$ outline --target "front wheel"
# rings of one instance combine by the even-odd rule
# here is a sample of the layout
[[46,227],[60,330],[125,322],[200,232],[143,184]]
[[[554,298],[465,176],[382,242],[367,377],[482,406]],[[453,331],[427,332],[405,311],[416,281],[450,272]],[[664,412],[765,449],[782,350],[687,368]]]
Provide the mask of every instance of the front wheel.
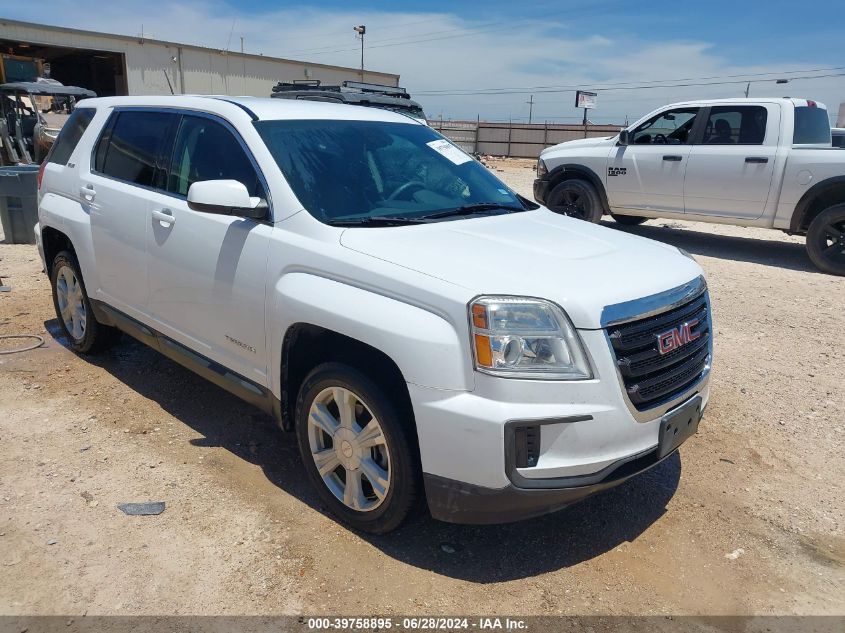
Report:
[[837,204],[820,213],[810,224],[806,238],[806,246],[810,259],[816,267],[825,272],[836,275],[845,276],[845,204]]
[[594,186],[585,180],[571,179],[562,182],[554,187],[550,192],[547,199],[547,207],[556,213],[598,224],[603,214],[603,206],[599,194]]
[[648,218],[637,216],[621,215],[612,213],[611,216],[617,223],[627,226],[633,226],[641,224],[645,222]]
[[297,400],[295,419],[300,452],[308,477],[324,504],[344,522],[361,531],[379,534],[389,532],[399,526],[416,504],[420,488],[420,467],[411,438],[413,427],[409,413],[375,383],[357,369],[340,363],[326,363],[315,368],[304,381]]

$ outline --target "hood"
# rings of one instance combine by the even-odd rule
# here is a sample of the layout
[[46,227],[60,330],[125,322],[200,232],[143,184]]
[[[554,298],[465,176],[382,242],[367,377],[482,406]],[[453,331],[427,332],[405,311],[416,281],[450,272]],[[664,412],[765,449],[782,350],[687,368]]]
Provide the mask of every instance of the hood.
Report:
[[541,152],[540,157],[553,150],[561,149],[580,148],[594,147],[608,144],[608,142],[616,136],[607,136],[609,137],[604,137],[581,139],[574,140],[565,142],[546,148]]
[[341,244],[347,248],[467,288],[473,295],[490,294],[530,296],[551,300],[563,307],[577,329],[596,329],[601,327],[600,316],[605,306],[649,296],[687,283],[702,274],[701,268],[674,247],[609,228],[562,216],[542,208],[536,211],[399,227],[347,229],[341,236]]

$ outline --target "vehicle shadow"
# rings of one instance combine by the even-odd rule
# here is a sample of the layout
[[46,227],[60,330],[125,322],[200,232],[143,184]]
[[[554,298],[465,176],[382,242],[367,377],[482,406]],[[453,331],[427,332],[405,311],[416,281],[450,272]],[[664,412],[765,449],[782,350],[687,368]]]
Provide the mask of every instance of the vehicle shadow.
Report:
[[670,244],[682,248],[692,254],[757,264],[806,272],[822,274],[811,262],[803,244],[747,237],[740,237],[701,232],[693,229],[673,225],[664,221],[655,220],[636,226],[625,226],[609,220],[601,222],[604,226]]
[[[663,515],[678,486],[681,470],[681,458],[676,454],[653,469],[621,485],[554,514],[514,524],[491,526],[454,525],[433,520],[425,510],[392,534],[377,536],[357,533],[362,539],[399,561],[443,575],[476,583],[498,582],[529,577],[578,564],[612,550],[626,542],[634,540]],[[244,461],[259,466],[269,482],[326,516],[330,516],[305,479],[294,434],[281,431],[273,419],[149,348],[124,335],[121,343],[110,351],[87,359],[203,436],[189,442],[196,446],[220,446]],[[67,344],[55,319],[44,323],[47,329],[62,346]]]

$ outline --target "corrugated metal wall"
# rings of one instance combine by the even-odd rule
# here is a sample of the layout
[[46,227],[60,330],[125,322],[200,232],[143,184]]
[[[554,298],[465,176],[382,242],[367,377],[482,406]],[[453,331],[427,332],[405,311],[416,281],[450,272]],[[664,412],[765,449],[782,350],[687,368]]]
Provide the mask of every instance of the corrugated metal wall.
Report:
[[588,125],[586,129],[581,125],[541,124],[521,124],[505,122],[467,121],[450,121],[430,120],[428,124],[468,152],[473,153],[513,157],[536,158],[543,148],[566,141],[584,138],[612,136],[620,130],[622,126],[606,125]]
[[[360,70],[238,53],[138,38],[89,32],[10,21],[0,20],[0,38],[23,42],[61,47],[122,53],[125,59],[128,94],[170,94],[166,73],[176,93],[245,95],[252,96],[269,96],[272,88],[278,81],[310,78],[336,84],[346,80],[361,80]],[[399,76],[395,74],[365,71],[364,81],[398,86]]]

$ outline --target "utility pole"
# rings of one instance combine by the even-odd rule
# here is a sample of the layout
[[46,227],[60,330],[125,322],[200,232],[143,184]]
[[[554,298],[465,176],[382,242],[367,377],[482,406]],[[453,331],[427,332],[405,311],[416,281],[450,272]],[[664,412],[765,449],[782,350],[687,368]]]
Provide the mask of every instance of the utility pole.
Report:
[[364,38],[366,31],[366,25],[359,25],[354,27],[352,29],[360,35],[361,43],[361,60],[360,67],[361,81],[364,82]]
[[530,97],[529,101],[525,102],[529,104],[529,113],[528,122],[529,126],[532,122],[533,106],[533,93]]
[[749,97],[750,87],[750,82],[748,82],[746,88],[745,93],[745,97],[747,98]]

